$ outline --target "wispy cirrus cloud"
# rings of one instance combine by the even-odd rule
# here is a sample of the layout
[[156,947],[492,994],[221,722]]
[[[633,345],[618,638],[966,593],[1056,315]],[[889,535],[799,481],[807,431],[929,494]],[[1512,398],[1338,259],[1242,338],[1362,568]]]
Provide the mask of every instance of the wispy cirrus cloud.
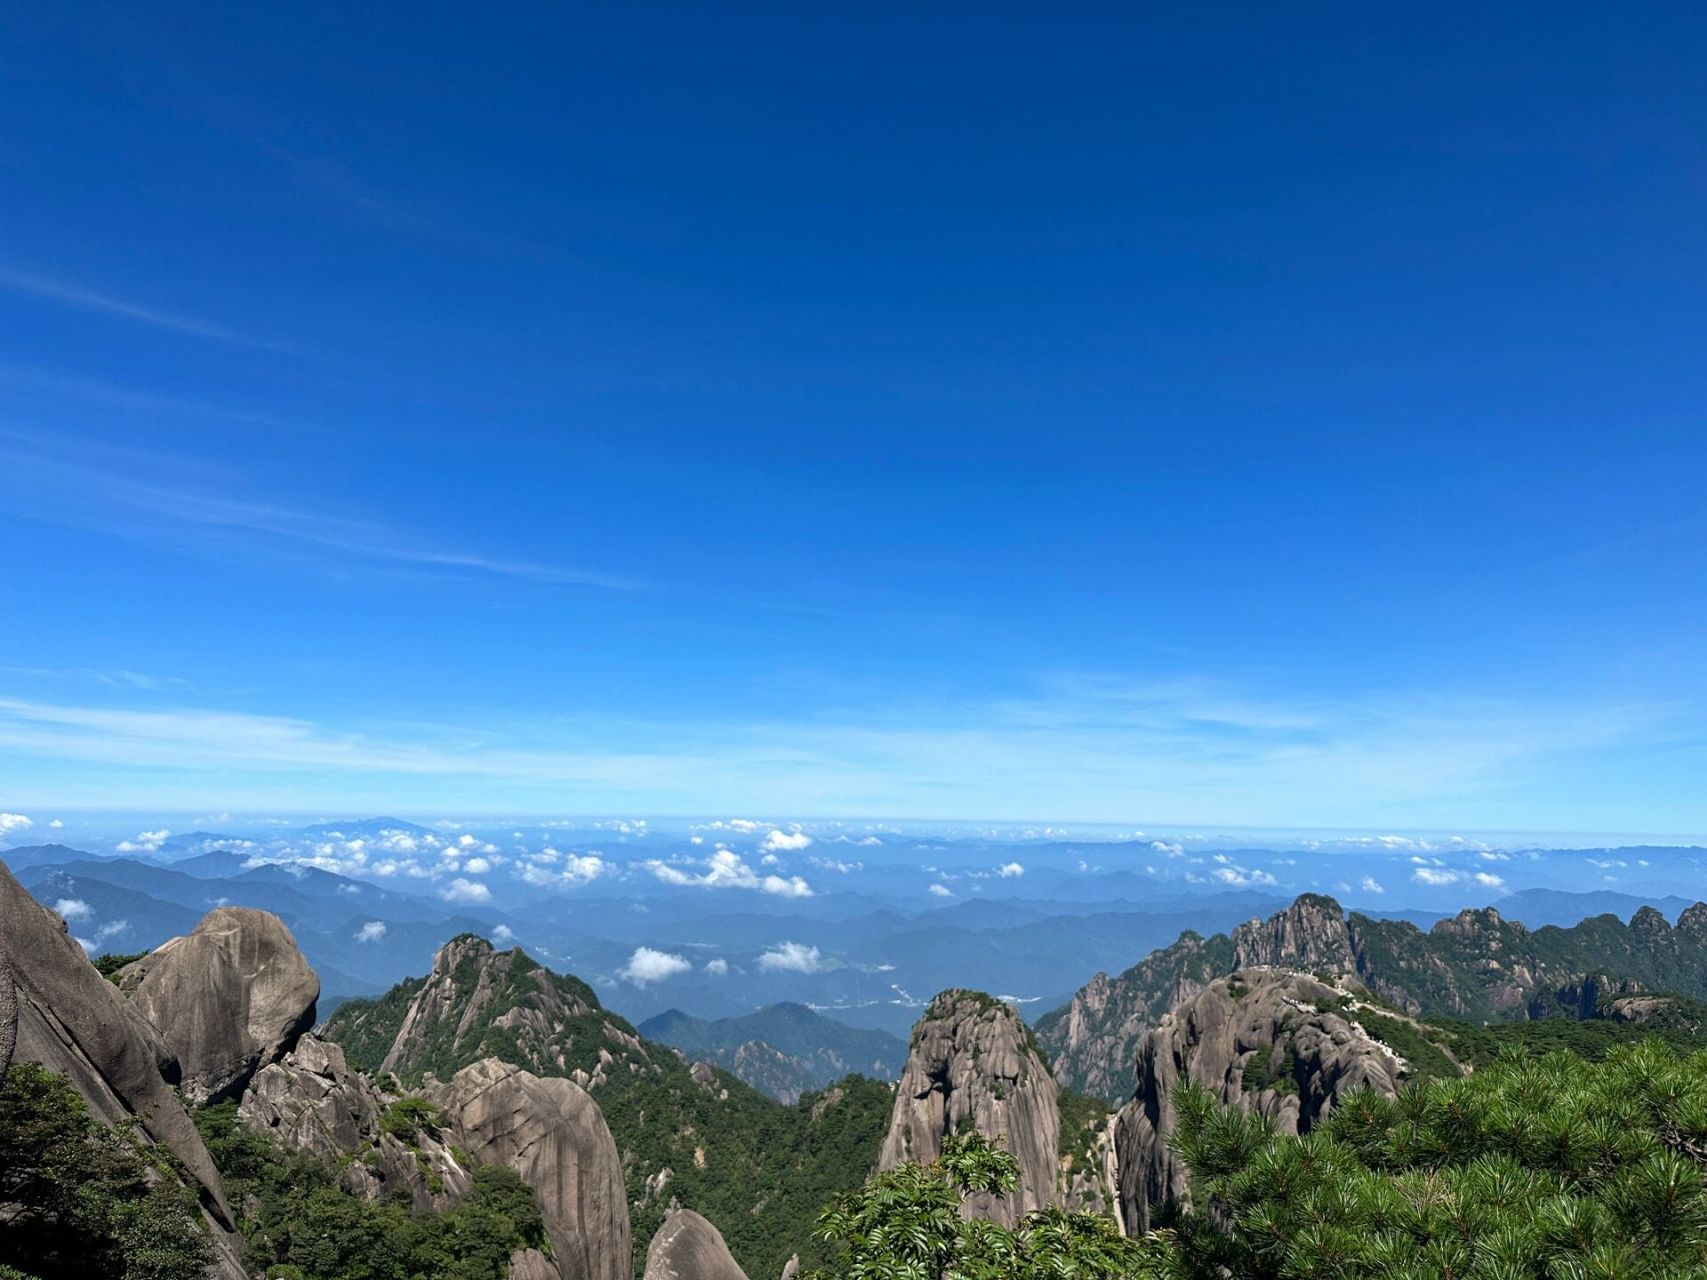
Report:
[[542,562],[426,545],[416,534],[376,522],[144,478],[89,463],[54,450],[36,437],[6,430],[0,433],[0,461],[6,465],[11,483],[0,488],[0,507],[40,520],[139,536],[196,534],[214,536],[239,547],[268,547],[335,558],[340,563],[390,564],[531,581],[537,583],[628,592],[647,590],[646,584],[627,577]]
[[0,263],[0,289],[82,310],[110,315],[157,328],[213,340],[251,345],[263,345],[221,323],[185,313],[161,308],[99,290],[77,282]]
[[[568,796],[588,810],[741,811],[933,817],[956,812],[1023,821],[1042,807],[1083,820],[1193,822],[1348,829],[1555,829],[1574,820],[1581,830],[1700,830],[1707,822],[1698,794],[1631,797],[1598,781],[1607,750],[1654,749],[1690,711],[1644,704],[1366,696],[1312,706],[1309,729],[1277,728],[1295,715],[1285,702],[1269,717],[1254,693],[1249,727],[1205,729],[1192,699],[1174,694],[1145,706],[1142,723],[1110,722],[1105,713],[1072,700],[1040,714],[1012,714],[1013,702],[919,705],[872,715],[804,716],[789,720],[645,720],[611,712],[498,724],[455,720],[404,726],[358,720],[341,723],[195,707],[100,707],[0,696],[0,773],[41,778],[67,771],[58,762],[100,762],[115,786],[126,768],[154,806],[165,788],[181,783],[186,807],[215,801],[198,780],[218,774],[257,807],[276,807],[280,795],[305,803],[349,805],[357,793],[400,805],[414,797],[486,811],[561,811]],[[676,883],[765,887],[763,872],[733,857],[662,866],[651,873]],[[42,806],[75,801],[62,787],[12,794]]]

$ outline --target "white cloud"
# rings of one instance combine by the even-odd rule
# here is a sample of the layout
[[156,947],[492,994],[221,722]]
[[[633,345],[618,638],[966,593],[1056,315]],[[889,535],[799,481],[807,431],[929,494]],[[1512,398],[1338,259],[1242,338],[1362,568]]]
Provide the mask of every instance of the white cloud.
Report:
[[597,854],[563,854],[553,848],[548,847],[516,867],[515,874],[527,883],[540,887],[574,888],[585,884],[606,873],[610,866]]
[[1164,842],[1159,840],[1150,842],[1150,848],[1154,851],[1160,853],[1169,858],[1178,858],[1184,855],[1183,846],[1177,843]]
[[1416,882],[1428,886],[1438,887],[1456,883],[1460,878],[1459,873],[1453,870],[1422,866],[1413,871],[1412,879]]
[[844,875],[863,870],[863,863],[858,861],[845,861],[824,857],[813,857],[808,860],[814,867]]
[[822,967],[822,958],[819,948],[789,941],[785,941],[760,955],[758,959],[759,968],[768,971],[787,971],[803,973],[814,973]]
[[705,971],[709,974],[720,976],[727,975],[729,967],[727,961],[721,958],[716,958],[707,962],[704,967]]
[[803,832],[787,833],[773,829],[766,837],[760,846],[761,851],[770,852],[799,851],[811,846],[814,842],[811,836]]
[[928,892],[934,896],[945,898],[950,898],[954,896],[953,892],[946,886],[940,883],[932,883],[928,888]]
[[1003,878],[1016,878],[1024,875],[1025,868],[1016,861],[1004,864],[998,870],[998,874]]
[[678,866],[657,860],[648,861],[645,865],[659,880],[667,884],[718,889],[734,888],[754,890],[778,896],[803,898],[813,896],[813,891],[805,880],[799,876],[787,877],[775,875],[760,876],[733,851],[719,848],[703,864],[705,872],[697,874],[683,870]]
[[493,867],[490,860],[484,857],[475,857],[467,860],[463,868],[471,875],[481,875],[489,873]]
[[64,898],[55,902],[53,910],[69,923],[90,920],[94,913],[92,908],[84,899]]
[[372,921],[363,925],[354,936],[357,943],[364,943],[377,942],[385,937],[388,928],[384,921]]
[[636,985],[643,985],[664,980],[690,970],[694,967],[686,957],[642,946],[634,951],[627,965],[620,971],[620,975]]
[[449,902],[475,904],[488,902],[491,898],[491,891],[485,884],[463,878],[455,878],[440,893],[440,897]]
[[515,935],[510,927],[505,924],[500,924],[491,931],[491,939],[495,942],[506,945],[513,941]]
[[0,812],[0,837],[7,836],[15,832],[24,830],[34,825],[32,819],[22,814]]
[[1505,888],[1505,880],[1497,875],[1485,872],[1477,872],[1474,876],[1475,881],[1482,886],[1495,889]]
[[119,852],[141,852],[150,853],[155,852],[170,837],[171,831],[164,829],[156,831],[147,831],[139,833],[133,840],[122,841],[115,846]]
[[1385,893],[1384,887],[1372,876],[1364,876],[1359,882],[1359,887],[1366,892],[1377,894]]
[[64,825],[63,821],[58,819],[53,819],[48,823],[49,829],[62,829]]
[[1212,874],[1214,879],[1223,884],[1236,887],[1273,887],[1278,883],[1273,875],[1261,869],[1249,869],[1237,866],[1224,866],[1215,868]]
[[100,926],[96,933],[95,941],[99,944],[104,943],[129,929],[128,921],[121,919]]

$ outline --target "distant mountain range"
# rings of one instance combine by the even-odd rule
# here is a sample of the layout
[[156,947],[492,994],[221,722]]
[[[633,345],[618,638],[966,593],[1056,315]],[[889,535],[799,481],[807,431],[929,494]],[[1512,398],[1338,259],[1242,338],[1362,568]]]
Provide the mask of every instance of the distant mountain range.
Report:
[[673,1009],[640,1023],[640,1034],[681,1050],[692,1058],[720,1067],[773,1097],[792,1104],[799,1096],[850,1074],[862,1074],[886,1081],[898,1078],[908,1048],[900,1038],[878,1030],[852,1028],[825,1017],[800,1004],[784,1002],[742,1016],[707,1021]]

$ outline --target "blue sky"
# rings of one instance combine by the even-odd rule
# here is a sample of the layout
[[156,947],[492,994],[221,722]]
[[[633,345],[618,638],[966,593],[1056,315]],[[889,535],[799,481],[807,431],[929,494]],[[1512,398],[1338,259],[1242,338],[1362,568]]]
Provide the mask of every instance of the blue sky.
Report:
[[446,813],[772,813],[1360,828],[1707,833],[1706,218],[1707,19],[1697,5],[1628,10],[1470,5],[1395,16],[1357,7],[901,7],[690,6],[535,14],[425,6],[295,6],[262,16],[176,7],[10,13],[0,226],[0,807]]

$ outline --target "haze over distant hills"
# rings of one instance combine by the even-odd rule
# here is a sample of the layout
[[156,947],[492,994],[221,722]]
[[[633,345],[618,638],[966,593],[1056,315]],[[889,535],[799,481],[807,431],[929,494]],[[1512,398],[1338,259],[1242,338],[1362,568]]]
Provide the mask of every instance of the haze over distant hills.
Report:
[[1210,936],[1280,909],[1299,892],[1324,891],[1373,918],[1398,917],[1423,927],[1463,907],[1498,903],[1503,915],[1536,927],[1652,905],[1672,920],[1707,878],[1707,851],[1697,848],[1540,849],[1455,837],[1293,837],[1254,841],[1093,829],[962,830],[832,822],[583,820],[549,824],[422,823],[390,816],[299,824],[225,822],[175,834],[169,822],[77,820],[34,843],[35,824],[15,827],[0,855],[37,899],[58,908],[90,951],[138,952],[185,931],[209,909],[228,904],[273,910],[290,926],[322,980],[326,1009],[424,970],[439,944],[462,931],[522,945],[546,963],[584,976],[608,1006],[639,1022],[675,1009],[709,1024],[787,1002],[847,1024],[903,1035],[935,992],[959,985],[993,991],[1033,1018],[1061,1005],[1098,971],[1117,972],[1188,930]]

